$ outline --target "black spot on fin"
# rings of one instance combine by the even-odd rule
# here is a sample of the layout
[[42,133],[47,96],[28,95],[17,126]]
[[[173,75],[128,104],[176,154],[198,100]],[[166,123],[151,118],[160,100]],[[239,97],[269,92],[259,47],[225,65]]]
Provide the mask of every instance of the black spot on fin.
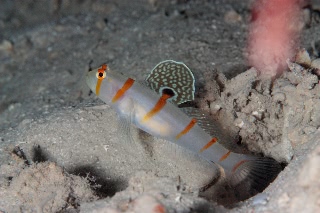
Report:
[[190,69],[182,62],[178,62],[171,60],[166,60],[161,62],[154,67],[146,78],[146,82],[149,87],[156,92],[161,95],[163,92],[163,90],[170,90],[173,95],[169,100],[171,102],[177,105],[190,101],[194,101],[195,85],[194,87],[195,81],[194,76]]

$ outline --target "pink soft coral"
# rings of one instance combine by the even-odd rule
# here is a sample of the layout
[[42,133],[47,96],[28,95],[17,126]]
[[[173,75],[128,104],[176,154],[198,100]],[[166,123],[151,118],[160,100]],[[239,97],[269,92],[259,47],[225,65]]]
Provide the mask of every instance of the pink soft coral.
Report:
[[302,27],[301,16],[301,5],[303,0],[257,0],[254,5],[252,12],[252,22],[250,28],[248,43],[248,62],[250,66],[253,66],[259,70],[263,76],[275,76],[281,74],[285,69],[287,59],[291,59],[294,55],[298,45],[299,33]]

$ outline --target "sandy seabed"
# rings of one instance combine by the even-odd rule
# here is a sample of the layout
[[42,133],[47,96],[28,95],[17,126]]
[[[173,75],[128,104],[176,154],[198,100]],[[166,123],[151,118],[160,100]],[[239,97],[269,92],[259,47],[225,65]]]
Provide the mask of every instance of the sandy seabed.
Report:
[[[320,208],[320,147],[319,142],[320,130],[320,94],[319,77],[320,29],[319,2],[311,1],[312,8],[305,8],[306,20],[301,39],[301,48],[305,48],[295,60],[287,62],[287,70],[276,80],[260,79],[257,70],[246,66],[243,55],[250,16],[250,1],[202,1],[112,0],[106,1],[4,1],[0,10],[0,199],[0,212],[213,212],[318,212]],[[239,136],[239,142],[250,151],[274,158],[284,165],[284,169],[264,191],[247,200],[236,203],[237,195],[223,193],[214,185],[203,192],[198,190],[217,179],[217,168],[169,142],[155,138],[132,127],[132,136],[137,143],[127,143],[119,133],[117,115],[111,107],[105,105],[90,93],[84,81],[84,74],[90,67],[96,67],[103,63],[108,63],[110,67],[142,82],[156,64],[167,59],[182,61],[193,71],[196,79],[196,99],[194,105],[208,112],[230,135]]]

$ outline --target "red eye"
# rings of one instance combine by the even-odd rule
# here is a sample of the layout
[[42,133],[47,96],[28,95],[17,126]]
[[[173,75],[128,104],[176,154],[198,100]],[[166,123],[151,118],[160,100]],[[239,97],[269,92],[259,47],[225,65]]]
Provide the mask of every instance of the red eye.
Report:
[[96,77],[101,80],[102,78],[103,80],[106,76],[106,72],[105,72],[107,69],[107,64],[103,64],[101,67],[102,68],[99,68],[96,74]]
[[96,76],[99,80],[100,78],[100,80],[105,78],[106,76],[106,72],[104,71],[99,71],[101,70],[97,71]]

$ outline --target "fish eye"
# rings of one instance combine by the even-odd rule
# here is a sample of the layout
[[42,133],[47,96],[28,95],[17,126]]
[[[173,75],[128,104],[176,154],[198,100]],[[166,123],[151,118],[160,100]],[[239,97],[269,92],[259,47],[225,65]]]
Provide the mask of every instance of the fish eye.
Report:
[[107,72],[103,71],[100,70],[96,72],[96,75],[97,79],[101,79],[100,80],[105,78],[106,77],[106,73]]

